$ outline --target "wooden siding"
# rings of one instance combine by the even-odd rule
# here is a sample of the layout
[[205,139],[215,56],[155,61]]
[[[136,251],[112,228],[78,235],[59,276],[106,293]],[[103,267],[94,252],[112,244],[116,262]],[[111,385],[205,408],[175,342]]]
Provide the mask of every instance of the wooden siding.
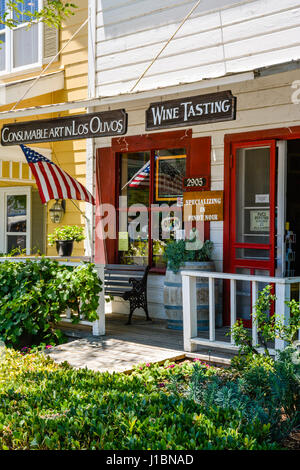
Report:
[[[298,0],[251,0],[245,1],[203,0],[192,16],[181,29],[149,71],[136,90],[143,90],[189,82],[257,68],[290,61],[300,58],[300,6]],[[96,68],[97,96],[107,96],[129,92],[136,81],[177,28],[181,21],[195,4],[195,0],[168,0],[163,3],[159,0],[148,1],[127,0],[122,1],[98,0],[97,7]]]

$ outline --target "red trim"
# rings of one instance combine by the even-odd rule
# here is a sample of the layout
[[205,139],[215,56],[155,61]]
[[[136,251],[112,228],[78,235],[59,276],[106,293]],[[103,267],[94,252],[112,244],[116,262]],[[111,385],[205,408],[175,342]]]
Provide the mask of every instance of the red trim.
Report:
[[130,136],[126,136],[112,139],[112,152],[132,152],[156,150],[167,148],[184,147],[188,150],[190,146],[190,140],[192,136],[192,129],[188,129],[184,131],[176,131]]
[[237,142],[241,143],[250,141],[272,139],[279,140],[283,140],[300,139],[300,126],[294,126],[292,127],[277,128],[271,129],[261,130],[241,133],[227,134],[224,137],[224,142],[230,144]]
[[[276,184],[275,180],[276,164],[276,144],[275,140],[247,140],[237,141],[236,138],[241,138],[241,134],[230,136],[225,137],[225,147],[224,184],[225,190],[224,213],[224,232],[223,236],[224,246],[224,272],[236,272],[236,269],[241,268],[249,269],[251,274],[254,274],[255,270],[264,270],[268,271],[270,276],[274,276],[275,272],[275,188]],[[263,244],[258,244],[242,243],[236,242],[236,186],[235,182],[236,174],[236,151],[240,148],[263,147],[270,147],[270,232],[269,243]],[[269,259],[265,260],[255,259],[251,260],[245,259],[238,259],[235,250],[239,248],[265,250],[269,250]],[[224,318],[225,324],[229,324],[230,320],[229,305],[229,286],[227,285],[224,297]],[[245,321],[245,325],[250,326],[251,322]]]
[[[151,151],[151,165],[153,171],[154,157],[154,150],[158,150],[168,148],[185,148],[187,156],[187,167],[186,176],[199,176],[199,174],[208,175],[210,182],[211,168],[211,137],[205,137],[192,139],[192,129],[186,129],[177,131],[163,132],[132,136],[126,136],[112,139],[111,148],[107,148],[97,149],[97,204],[102,203],[107,203],[116,204],[118,199],[119,181],[119,158],[120,153],[128,152]],[[112,263],[117,262],[118,253],[117,248],[117,241],[111,240],[106,240],[107,261]],[[98,254],[104,251],[103,241],[99,241],[96,234],[96,260]],[[210,234],[210,223],[205,223],[205,238],[209,240]],[[159,268],[152,268],[150,272],[155,272],[164,273],[165,271]],[[149,261],[152,261],[152,245],[149,248]],[[153,199],[153,195],[150,189],[150,203]],[[101,195],[98,194],[98,187],[101,187]],[[149,230],[151,230],[151,219],[149,222]],[[96,228],[99,221],[96,216]],[[151,171],[152,180],[155,172]]]
[[118,173],[116,167],[116,159],[112,152],[110,147],[106,147],[104,148],[98,148],[96,154],[96,209],[95,228],[96,232],[95,237],[95,261],[101,264],[112,263],[116,263],[116,256],[117,240],[109,238],[105,240],[100,239],[98,233],[101,218],[99,214],[99,204],[111,204],[116,208],[116,181]]
[[[224,137],[224,220],[223,243],[223,268],[224,272],[230,272],[231,266],[230,237],[231,237],[230,228],[230,223],[232,215],[231,213],[230,200],[232,194],[230,181],[231,159],[233,148],[233,144],[237,143],[241,144],[245,142],[269,139],[280,140],[300,139],[300,126],[293,126],[291,127],[277,128],[240,133],[230,134],[226,134]],[[255,141],[253,145],[257,145]]]
[[[209,175],[208,188],[207,190],[211,190],[211,137],[202,137],[198,138],[191,139],[191,143],[190,156],[187,162],[186,177],[195,177],[201,175]],[[206,222],[204,228],[204,236],[206,240],[210,240],[210,222]]]

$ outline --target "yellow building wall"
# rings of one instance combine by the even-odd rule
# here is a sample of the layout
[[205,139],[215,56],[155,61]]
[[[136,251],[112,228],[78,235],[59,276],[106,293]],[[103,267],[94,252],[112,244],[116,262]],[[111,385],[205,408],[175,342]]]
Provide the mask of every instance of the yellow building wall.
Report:
[[[88,97],[88,25],[86,25],[64,50],[57,61],[49,68],[45,74],[64,69],[64,90],[57,91],[22,101],[17,108],[21,109],[32,107],[85,99]],[[35,147],[52,148],[52,161],[84,185],[86,185],[86,140],[79,140],[37,144],[31,144]],[[88,2],[81,0],[71,1],[79,7],[75,11],[75,15],[67,19],[62,26],[59,33],[60,39],[58,49],[62,48],[86,19],[88,15]],[[60,225],[85,225],[85,202],[66,200],[66,212]],[[0,122],[1,128],[3,123],[29,121],[52,118],[85,112],[85,109],[76,109],[71,112],[55,113],[31,116],[14,120],[6,119]],[[50,201],[47,206],[47,233],[51,233],[59,224],[53,224],[50,218],[49,210],[55,201]],[[84,242],[74,243],[73,256],[84,255]],[[34,73],[16,77],[10,76],[5,82],[25,79],[33,76],[36,77],[39,73]],[[7,186],[18,186],[22,183],[0,182],[0,187]],[[47,255],[56,255],[55,247],[47,247]],[[0,107],[0,111],[10,110],[14,104]]]

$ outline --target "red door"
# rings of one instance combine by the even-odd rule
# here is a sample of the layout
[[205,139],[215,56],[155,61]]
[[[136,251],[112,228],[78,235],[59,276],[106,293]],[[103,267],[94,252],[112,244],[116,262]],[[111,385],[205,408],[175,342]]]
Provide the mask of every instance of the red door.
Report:
[[[276,153],[276,142],[272,141],[261,141],[233,144],[230,174],[231,187],[230,208],[231,219],[230,224],[230,272],[243,274],[275,276],[275,209],[276,203],[275,199]],[[249,282],[237,281],[237,317],[242,319],[246,326],[251,326],[251,286]],[[259,283],[259,291],[267,284]]]

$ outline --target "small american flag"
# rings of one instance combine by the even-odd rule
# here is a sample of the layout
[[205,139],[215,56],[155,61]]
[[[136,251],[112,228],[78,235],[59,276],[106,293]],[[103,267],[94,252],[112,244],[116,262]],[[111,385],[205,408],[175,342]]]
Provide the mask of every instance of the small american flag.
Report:
[[50,200],[69,199],[80,200],[95,204],[94,198],[86,188],[47,158],[30,148],[22,144],[20,146],[25,155],[27,161],[36,181],[41,199],[42,203],[44,204]]
[[150,161],[148,161],[131,179],[129,183],[129,187],[135,187],[142,186],[146,178],[149,177],[150,169]]

